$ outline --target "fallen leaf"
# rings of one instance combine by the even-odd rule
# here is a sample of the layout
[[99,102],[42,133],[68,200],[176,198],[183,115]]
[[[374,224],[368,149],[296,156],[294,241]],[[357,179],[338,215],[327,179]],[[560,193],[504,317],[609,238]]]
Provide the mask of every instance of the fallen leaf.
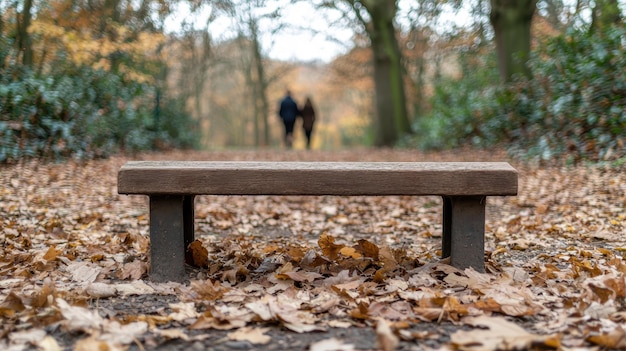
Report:
[[409,319],[413,317],[413,312],[411,304],[405,301],[396,301],[392,303],[383,303],[375,301],[369,305],[368,311],[368,315],[375,318],[379,319],[381,318],[387,320],[404,320]]
[[127,279],[138,280],[148,272],[148,266],[146,262],[138,260],[128,263],[124,264],[118,279],[126,280]]
[[115,351],[121,351],[125,349],[125,348],[118,346],[103,340],[99,340],[94,336],[89,337],[81,339],[77,341],[74,347],[74,351],[92,351],[96,350]]
[[451,342],[454,347],[460,348],[465,350],[480,351],[531,349],[535,346],[544,345],[547,341],[551,339],[551,336],[531,334],[519,326],[500,317],[477,316],[479,317],[467,317],[462,319],[462,323],[476,327],[481,327],[486,329],[476,329],[468,331],[462,330],[454,332],[451,336]]
[[612,331],[606,334],[590,336],[587,340],[594,344],[610,349],[626,349],[626,333],[622,326],[618,326]]
[[56,299],[56,304],[64,318],[63,325],[68,331],[77,332],[84,332],[89,333],[95,330],[99,330],[104,323],[104,320],[100,316],[96,310],[90,310],[86,308],[69,305],[65,300],[58,298],[60,299]]
[[293,301],[285,298],[281,298],[273,296],[269,296],[268,300],[268,304],[271,314],[281,321],[283,326],[295,332],[301,333],[326,330],[323,327],[316,325],[317,319],[312,313],[304,311],[298,310],[296,306],[293,305]]
[[335,260],[338,256],[340,251],[346,246],[341,244],[334,244],[335,239],[331,236],[326,233],[323,233],[318,240],[318,244],[321,249],[324,256],[331,260]]
[[301,247],[290,246],[285,252],[285,253],[292,261],[296,262],[300,262],[303,258],[305,255],[305,253]]
[[212,308],[199,316],[195,321],[189,328],[193,330],[205,329],[228,330],[236,329],[244,327],[248,324],[246,319],[234,318],[230,316],[226,316],[220,313],[216,309]]
[[202,244],[199,240],[195,240],[187,247],[186,256],[186,262],[191,265],[196,267],[205,268],[209,267],[208,251]]
[[609,319],[611,315],[618,311],[615,306],[606,304],[601,304],[595,301],[594,301],[584,310],[585,314],[595,319]]
[[43,257],[43,259],[47,260],[48,261],[52,261],[56,259],[61,253],[62,255],[62,250],[59,250],[55,247],[57,246],[51,246],[47,251]]
[[354,245],[354,249],[362,254],[363,256],[371,258],[375,261],[379,259],[379,250],[378,246],[365,239],[360,239],[355,247]]
[[342,289],[352,289],[356,288],[363,283],[364,279],[357,275],[350,275],[349,270],[341,270],[336,276],[332,276],[327,278],[323,280],[323,286],[336,286]]
[[273,320],[274,316],[270,310],[268,303],[268,297],[266,294],[265,298],[244,304],[246,305],[244,306],[257,315],[260,319],[264,321],[268,321]]
[[112,284],[104,283],[90,283],[84,291],[91,297],[96,298],[105,298],[115,296],[117,292],[116,288]]
[[44,338],[47,334],[45,330],[36,328],[31,328],[31,329],[20,331],[15,331],[9,334],[8,337],[11,343],[20,345],[29,344],[35,344]]
[[396,260],[390,247],[388,246],[383,246],[379,251],[379,259],[383,264],[384,269],[388,272],[393,270],[398,266],[398,262]]
[[331,320],[327,322],[327,324],[328,326],[334,328],[349,328],[354,326],[354,324],[350,322],[337,320]]
[[355,248],[349,247],[344,247],[340,249],[339,253],[344,256],[357,259],[362,257],[362,254],[358,252],[357,251]]
[[181,302],[179,303],[173,303],[169,304],[170,307],[174,312],[169,315],[169,317],[176,321],[182,322],[183,321],[196,318],[199,314],[196,310],[194,302]]
[[345,343],[339,339],[333,337],[333,338],[326,339],[312,343],[309,347],[309,351],[351,351],[355,350],[355,346],[353,344],[349,344]]
[[376,336],[377,344],[380,349],[384,351],[392,351],[399,345],[399,340],[397,336],[393,334],[390,323],[384,319],[377,319],[376,326]]
[[144,322],[136,322],[125,324],[123,325],[116,321],[111,321],[104,324],[104,333],[98,339],[116,344],[127,345],[132,343],[148,331],[148,323]]
[[154,288],[148,285],[142,280],[136,280],[129,283],[123,283],[115,284],[114,287],[117,293],[122,296],[139,295],[152,294],[156,292]]
[[442,308],[417,307],[413,309],[413,311],[418,318],[423,321],[429,322],[437,320],[442,316],[443,310]]
[[46,336],[42,339],[37,342],[36,345],[39,351],[61,351],[63,350],[59,345],[55,339],[51,336],[47,335],[49,336]]
[[101,268],[97,266],[90,262],[72,262],[64,269],[72,274],[72,280],[77,282],[90,283],[95,282],[101,270]]
[[615,293],[613,290],[590,283],[588,286],[593,293],[599,298],[599,302],[602,304],[606,303],[609,299],[614,299]]
[[225,293],[229,289],[222,286],[219,281],[212,282],[211,280],[192,280],[190,283],[192,290],[196,294],[190,298],[199,298],[203,300],[213,301],[221,299]]
[[287,272],[281,273],[276,275],[277,278],[282,279],[291,279],[298,282],[312,282],[316,279],[324,277],[320,274],[315,272],[293,271],[289,271],[291,272]]
[[157,328],[156,333],[167,340],[174,340],[179,339],[183,341],[187,341],[189,340],[189,336],[183,330],[176,328],[172,329],[158,329]]
[[38,308],[39,307],[45,307],[50,306],[53,302],[55,297],[56,291],[54,284],[50,281],[46,281],[42,287],[32,295],[28,304],[32,307]]
[[15,279],[6,279],[0,280],[0,289],[8,289],[19,284],[24,282],[24,279],[19,279],[13,278]]
[[17,312],[21,312],[26,308],[23,303],[20,297],[18,297],[15,293],[11,292],[9,294],[0,305],[0,317],[13,317]]
[[260,345],[267,344],[271,341],[271,337],[265,334],[270,328],[259,328],[243,327],[234,332],[228,333],[227,336],[228,339],[236,341],[247,341],[253,344]]
[[326,265],[330,263],[331,261],[324,257],[319,255],[313,250],[309,250],[304,256],[300,262],[301,267],[306,270],[313,270],[318,267]]

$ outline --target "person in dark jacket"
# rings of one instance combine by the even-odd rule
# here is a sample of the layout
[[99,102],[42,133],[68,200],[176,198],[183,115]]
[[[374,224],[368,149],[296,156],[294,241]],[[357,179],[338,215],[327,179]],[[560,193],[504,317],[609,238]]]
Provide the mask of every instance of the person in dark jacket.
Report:
[[303,122],[303,127],[306,137],[306,145],[307,149],[310,149],[311,143],[311,137],[315,120],[315,111],[310,97],[307,97],[304,105],[300,111],[300,115],[302,116]]
[[278,114],[283,122],[285,130],[285,136],[284,138],[286,147],[291,148],[293,144],[293,131],[296,120],[299,114],[299,109],[297,104],[291,95],[291,91],[287,91],[285,97],[281,100],[279,109]]

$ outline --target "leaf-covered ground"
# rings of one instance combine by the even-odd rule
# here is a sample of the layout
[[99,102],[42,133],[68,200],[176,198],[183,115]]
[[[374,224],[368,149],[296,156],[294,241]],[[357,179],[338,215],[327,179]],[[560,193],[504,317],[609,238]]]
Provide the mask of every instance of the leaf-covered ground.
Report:
[[[439,259],[441,244],[441,200],[436,197],[243,197],[201,196],[196,199],[196,242],[190,247],[198,267],[188,267],[189,283],[154,284],[147,279],[149,241],[146,197],[117,195],[116,173],[127,158],[81,163],[46,164],[34,161],[0,168],[0,349],[79,350],[211,349],[389,350],[626,349],[626,265],[623,258],[626,247],[626,187],[621,168],[602,166],[534,166],[511,162],[520,172],[519,196],[488,198],[486,233],[487,273],[455,269]],[[438,154],[384,150],[360,150],[339,152],[255,151],[139,155],[133,159],[369,161],[439,161],[506,160],[505,154],[466,152]]]

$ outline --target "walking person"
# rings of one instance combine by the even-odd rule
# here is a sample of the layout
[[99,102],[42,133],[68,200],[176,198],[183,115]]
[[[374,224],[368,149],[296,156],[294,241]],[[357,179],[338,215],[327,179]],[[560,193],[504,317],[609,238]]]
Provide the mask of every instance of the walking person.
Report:
[[286,147],[290,149],[293,144],[293,132],[295,123],[297,118],[299,114],[299,109],[297,104],[291,95],[291,91],[287,90],[285,97],[281,100],[279,109],[278,114],[283,122],[285,131],[284,141]]
[[311,144],[311,136],[313,131],[313,127],[315,120],[315,111],[310,97],[307,97],[305,103],[303,107],[300,111],[300,115],[302,116],[303,122],[303,127],[306,137],[306,148],[310,150]]

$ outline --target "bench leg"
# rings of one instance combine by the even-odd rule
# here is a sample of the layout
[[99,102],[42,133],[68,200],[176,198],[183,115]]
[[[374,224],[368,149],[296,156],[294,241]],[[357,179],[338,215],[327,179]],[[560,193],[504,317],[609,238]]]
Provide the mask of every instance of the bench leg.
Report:
[[158,282],[176,281],[181,283],[185,278],[185,253],[187,245],[194,240],[194,214],[193,207],[194,196],[154,195],[150,197],[150,280]]
[[484,272],[484,233],[486,196],[443,196],[443,222],[442,245],[442,258],[450,257],[451,265],[461,269],[471,267],[480,272]]
[[187,195],[183,197],[184,235],[184,246],[186,250],[189,245],[195,240],[195,230],[194,223],[195,213],[195,209],[194,205],[195,195]]

